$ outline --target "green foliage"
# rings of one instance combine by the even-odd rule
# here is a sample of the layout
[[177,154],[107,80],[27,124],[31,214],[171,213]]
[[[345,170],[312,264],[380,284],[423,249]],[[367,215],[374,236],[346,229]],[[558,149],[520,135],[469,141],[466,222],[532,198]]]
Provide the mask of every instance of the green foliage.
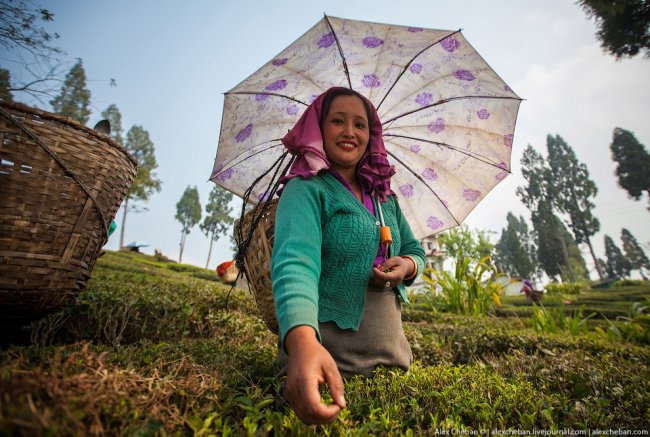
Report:
[[623,244],[623,249],[625,252],[625,257],[630,265],[631,270],[638,270],[643,278],[645,279],[644,270],[650,270],[650,261],[645,254],[645,253],[633,235],[626,229],[622,229],[621,239]]
[[208,202],[206,205],[206,215],[203,222],[200,226],[201,231],[210,238],[210,242],[209,251],[206,263],[206,268],[208,267],[212,249],[212,243],[218,240],[220,236],[225,235],[232,224],[234,220],[231,216],[232,209],[229,205],[233,198],[233,195],[222,187],[215,185],[210,193]]
[[452,255],[460,253],[463,256],[469,258],[472,262],[476,262],[486,256],[491,256],[494,246],[490,241],[486,231],[482,230],[472,230],[464,224],[459,227],[452,228],[439,236],[439,243],[447,253]]
[[123,131],[122,124],[122,117],[121,113],[115,104],[111,104],[101,113],[101,117],[109,121],[111,128],[110,135],[119,145],[124,145]]
[[631,268],[631,264],[623,255],[621,251],[607,234],[604,238],[605,242],[605,249],[607,260],[607,272],[610,278],[626,277],[630,274]]
[[193,227],[201,220],[201,207],[197,188],[188,186],[184,192],[182,197],[176,206],[177,210],[175,217],[182,225],[182,234],[180,248],[179,262],[182,262],[182,256],[185,243],[186,237],[190,232],[192,227]]
[[611,341],[624,341],[633,342],[646,345],[650,344],[650,298],[646,298],[645,303],[635,302],[631,306],[627,317],[617,317],[617,324],[608,320],[609,325],[605,331],[599,327],[595,328],[597,332],[606,337]]
[[425,280],[432,283],[432,292],[435,286],[430,279],[431,272],[435,275],[436,281],[441,288],[445,310],[455,313],[478,316],[487,314],[494,304],[500,305],[500,296],[503,290],[503,286],[493,281],[499,276],[489,257],[483,258],[470,270],[470,259],[459,254],[456,261],[455,271],[453,276],[449,273],[426,268],[424,274]]
[[138,164],[137,173],[133,183],[127,192],[126,201],[147,201],[153,193],[160,192],[161,186],[161,182],[156,176],[154,171],[157,167],[154,144],[150,138],[149,133],[141,126],[133,125],[127,133],[125,147],[136,159]]
[[626,130],[621,128],[615,128],[611,145],[612,158],[617,164],[616,172],[619,186],[628,192],[629,196],[637,200],[640,199],[644,191],[650,195],[650,155],[646,150],[645,146],[638,141],[632,132]]
[[511,275],[515,275],[524,278],[531,278],[536,276],[538,270],[536,253],[537,249],[533,242],[525,220],[522,216],[518,218],[508,211],[507,220],[508,226],[502,230],[501,236],[495,247],[495,259],[500,269]]
[[643,51],[646,57],[650,57],[650,7],[646,0],[620,0],[616,1],[600,0],[578,0],[578,4],[583,8],[589,17],[595,20],[598,28],[596,35],[600,42],[603,49],[615,56],[617,60],[627,57],[632,57]]
[[580,293],[582,289],[584,289],[585,285],[581,283],[575,283],[567,282],[559,283],[550,283],[545,286],[545,292],[549,294],[559,294],[576,295]]
[[565,332],[575,336],[576,335],[585,334],[587,331],[586,321],[595,316],[595,312],[586,317],[583,316],[585,305],[581,306],[576,312],[568,316],[565,313],[563,304],[558,308],[548,309],[541,305],[534,305],[534,313],[531,319],[533,327],[536,332],[553,334]]
[[81,58],[70,70],[66,76],[59,95],[49,102],[52,106],[52,111],[59,114],[71,117],[84,124],[88,121],[90,114],[90,102],[91,94],[86,84],[86,77]]

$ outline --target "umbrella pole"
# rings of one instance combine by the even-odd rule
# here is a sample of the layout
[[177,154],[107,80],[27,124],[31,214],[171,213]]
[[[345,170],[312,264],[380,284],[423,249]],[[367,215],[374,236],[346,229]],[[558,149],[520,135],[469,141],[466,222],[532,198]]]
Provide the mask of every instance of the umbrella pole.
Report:
[[391,234],[390,227],[385,225],[383,213],[381,208],[380,201],[376,198],[376,203],[379,215],[380,222],[381,226],[380,231],[380,243],[384,245],[385,251],[387,258],[390,258],[390,246],[392,243],[392,239]]

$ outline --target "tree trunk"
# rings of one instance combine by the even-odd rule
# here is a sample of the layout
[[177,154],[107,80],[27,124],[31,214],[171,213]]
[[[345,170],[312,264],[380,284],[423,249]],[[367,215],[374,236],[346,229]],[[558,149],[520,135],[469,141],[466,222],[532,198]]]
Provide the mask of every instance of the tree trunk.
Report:
[[561,235],[559,236],[562,247],[564,259],[569,273],[569,275],[571,282],[576,282],[575,276],[572,268],[570,259],[566,243],[564,236]]
[[179,263],[181,263],[182,262],[182,258],[185,240],[185,236],[186,236],[185,230],[182,230],[182,235],[180,245]]
[[127,194],[124,205],[124,210],[121,228],[120,232],[120,236],[119,249],[123,247],[125,223],[128,209],[128,205],[129,197]]
[[605,278],[597,261],[597,257],[596,256],[589,238],[586,238],[586,242],[589,248],[592,257],[599,277],[602,282]]
[[209,264],[211,256],[212,247],[214,239],[214,231],[212,231],[210,241],[209,250],[205,268],[208,269]]

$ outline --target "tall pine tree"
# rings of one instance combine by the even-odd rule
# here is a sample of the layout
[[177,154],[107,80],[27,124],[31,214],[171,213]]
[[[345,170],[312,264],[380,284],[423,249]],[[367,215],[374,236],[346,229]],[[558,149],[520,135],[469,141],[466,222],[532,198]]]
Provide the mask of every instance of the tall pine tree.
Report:
[[631,270],[631,266],[628,260],[623,255],[621,251],[607,234],[604,238],[605,244],[605,249],[607,260],[607,271],[609,278],[613,279],[619,277],[627,277]]
[[129,211],[136,212],[141,210],[130,202],[146,202],[152,194],[160,191],[161,187],[161,182],[153,171],[157,168],[157,164],[154,152],[154,144],[151,140],[147,131],[141,126],[135,125],[127,132],[125,147],[136,159],[138,163],[137,173],[134,181],[127,192],[124,202],[124,210],[121,229],[120,240],[120,248],[123,247],[126,218]]
[[650,154],[646,151],[645,146],[638,141],[632,132],[617,127],[614,131],[613,138],[610,148],[612,153],[612,159],[617,163],[616,174],[618,178],[618,183],[621,188],[625,189],[632,198],[639,200],[645,191],[650,196]]
[[638,270],[645,281],[647,279],[644,274],[644,270],[650,270],[650,261],[634,236],[626,229],[622,229],[621,239],[623,244],[623,250],[632,270]]
[[182,197],[175,207],[177,207],[176,220],[180,222],[182,226],[182,235],[180,245],[179,263],[181,263],[186,239],[186,237],[194,226],[201,221],[201,207],[197,188],[188,186],[185,191]]
[[206,205],[206,214],[203,223],[199,226],[203,233],[210,238],[209,250],[205,268],[208,268],[210,260],[213,242],[218,240],[220,236],[225,235],[233,222],[233,218],[231,217],[232,209],[229,204],[233,197],[233,195],[220,186],[215,185],[210,193],[208,202]]
[[563,272],[567,272],[569,280],[573,282],[576,280],[569,255],[568,245],[565,237],[564,226],[553,212],[552,204],[556,194],[555,188],[552,182],[552,175],[542,155],[535,150],[532,146],[528,145],[523,154],[521,162],[523,175],[526,180],[526,186],[516,188],[519,199],[531,210],[533,226],[537,243],[537,256],[539,264],[549,277],[561,276]]
[[517,275],[523,278],[531,278],[537,275],[537,266],[536,247],[532,240],[525,219],[522,217],[517,218],[510,212],[507,213],[507,227],[503,229],[500,238],[495,247],[495,260],[502,270],[509,274]]
[[91,111],[89,110],[91,94],[86,85],[86,77],[81,58],[76,63],[66,76],[59,95],[50,101],[53,112],[66,116],[71,117],[84,124],[88,121]]
[[551,179],[555,194],[553,202],[557,210],[568,215],[570,227],[577,243],[586,243],[588,247],[600,279],[604,279],[604,272],[601,273],[590,237],[600,230],[600,224],[597,218],[592,215],[592,210],[595,205],[590,201],[597,193],[596,185],[589,177],[589,173],[585,164],[579,162],[573,150],[559,135],[554,136],[548,135],[547,139],[548,157]]

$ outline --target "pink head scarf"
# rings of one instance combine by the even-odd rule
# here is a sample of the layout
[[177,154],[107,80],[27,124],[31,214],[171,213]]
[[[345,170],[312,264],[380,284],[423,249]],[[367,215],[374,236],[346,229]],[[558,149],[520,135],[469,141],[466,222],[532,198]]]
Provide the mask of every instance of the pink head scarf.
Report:
[[[294,177],[299,176],[306,179],[314,176],[323,170],[329,169],[331,165],[324,151],[320,122],[325,101],[331,94],[343,91],[348,95],[352,90],[340,87],[332,87],[320,95],[306,110],[294,126],[281,141],[284,145],[296,158],[289,172],[280,182],[284,184]],[[374,107],[368,99],[353,91],[353,93],[362,99],[370,111],[369,130],[370,136],[366,152],[357,165],[357,177],[364,191],[384,202],[389,194],[394,194],[390,187],[390,179],[395,173],[394,166],[390,165],[383,140],[381,123]]]

